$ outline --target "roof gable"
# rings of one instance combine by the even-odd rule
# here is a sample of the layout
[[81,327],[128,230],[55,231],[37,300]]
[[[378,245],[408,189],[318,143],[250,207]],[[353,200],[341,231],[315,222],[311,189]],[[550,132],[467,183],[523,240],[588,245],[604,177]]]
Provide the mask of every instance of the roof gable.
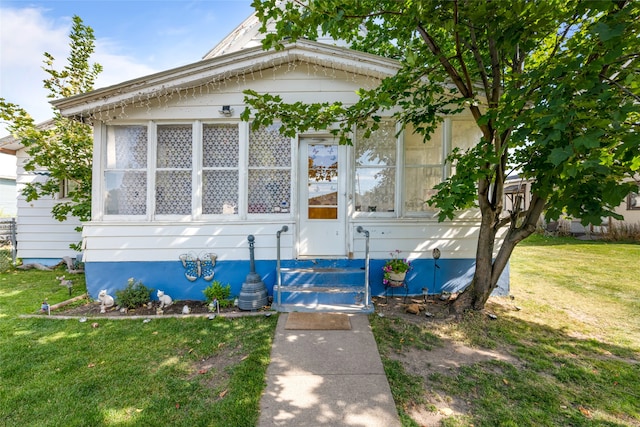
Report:
[[245,74],[257,72],[289,63],[300,61],[324,66],[376,78],[383,78],[396,73],[399,68],[397,61],[345,48],[304,40],[300,40],[286,46],[281,50],[273,50],[265,51],[259,46],[199,61],[188,65],[128,81],[105,88],[95,90],[87,93],[52,101],[53,106],[58,108],[64,116],[86,117],[98,112],[127,107],[135,103],[144,103],[152,99],[169,95],[175,92],[193,89],[224,80],[237,78]]
[[[247,49],[261,46],[266,34],[260,32],[261,25],[260,21],[254,12],[237,27],[232,31],[219,43],[206,54],[202,59],[211,59],[222,55],[240,51]],[[321,35],[319,32],[316,42],[332,46],[349,47],[347,43],[343,41],[337,41],[330,37]],[[275,22],[271,19],[267,25],[267,29],[266,33],[276,33]]]

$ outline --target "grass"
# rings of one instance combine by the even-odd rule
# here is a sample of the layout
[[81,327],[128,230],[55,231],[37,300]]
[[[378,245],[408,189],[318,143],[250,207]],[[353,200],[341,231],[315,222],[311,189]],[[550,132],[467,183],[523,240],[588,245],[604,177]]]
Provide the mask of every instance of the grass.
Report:
[[[370,317],[378,343],[391,342],[380,346],[383,362],[393,373],[388,372],[391,387],[404,426],[420,425],[408,415],[411,408],[422,405],[431,410],[428,403],[442,396],[453,408],[458,404],[467,410],[441,419],[442,426],[640,426],[640,282],[637,277],[640,245],[577,241],[569,238],[546,238],[535,236],[516,249],[511,261],[511,292],[514,299],[506,298],[491,299],[486,310],[498,315],[497,320],[492,320],[483,313],[470,313],[458,322],[430,323],[408,327],[404,320]],[[447,373],[439,371],[417,371],[393,353],[398,351],[397,342],[415,349],[438,342],[427,335],[416,334],[416,329],[431,331],[445,339],[453,338],[473,347],[509,355],[511,362],[493,360],[463,365]],[[430,353],[425,348],[424,357],[427,361]]]
[[[264,379],[277,317],[247,317],[232,319],[155,319],[147,323],[140,320],[100,320],[98,327],[92,327],[92,321],[54,320],[46,318],[20,318],[20,314],[36,313],[44,299],[53,304],[69,298],[67,288],[58,285],[54,277],[62,272],[22,271],[11,270],[0,274],[0,356],[0,425],[127,426],[152,425],[193,426],[253,426],[257,423],[260,396],[265,384]],[[84,293],[83,276],[74,276],[74,296]]]
[[[409,322],[400,318],[371,316],[370,320],[403,426],[419,426],[410,414],[417,406],[435,412],[438,399],[463,410],[442,417],[441,426],[640,426],[640,282],[637,273],[640,245],[535,237],[518,245],[511,262],[511,298],[492,299],[486,308],[498,316],[492,321],[483,313],[470,313],[458,322],[431,321]],[[68,291],[54,279],[60,272],[10,270],[0,274],[0,425],[130,426],[149,425],[196,426],[255,426],[277,316],[232,319],[155,319],[147,323],[137,320],[101,320],[95,329],[90,322],[18,317],[36,312],[45,298],[51,305],[69,298]],[[445,372],[428,368],[437,362],[428,359],[430,350],[444,347],[450,339],[481,349],[509,355],[509,362],[495,360],[464,364]],[[405,353],[416,351],[425,356],[420,368],[402,362]],[[84,293],[83,276],[74,276],[73,296]]]

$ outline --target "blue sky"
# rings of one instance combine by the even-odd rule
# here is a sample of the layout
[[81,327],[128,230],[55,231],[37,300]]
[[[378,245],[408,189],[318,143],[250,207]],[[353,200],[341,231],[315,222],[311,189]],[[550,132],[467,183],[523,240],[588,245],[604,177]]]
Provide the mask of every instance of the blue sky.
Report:
[[[42,70],[43,52],[49,52],[55,57],[58,70],[66,65],[72,16],[77,14],[85,24],[93,28],[96,39],[96,51],[91,59],[105,67],[94,88],[107,86],[134,78],[198,61],[223,38],[253,12],[250,0],[118,0],[56,1],[0,0],[0,96],[26,109],[38,123],[51,117],[51,111],[42,82],[48,75]],[[5,126],[0,122],[0,137],[6,135]]]

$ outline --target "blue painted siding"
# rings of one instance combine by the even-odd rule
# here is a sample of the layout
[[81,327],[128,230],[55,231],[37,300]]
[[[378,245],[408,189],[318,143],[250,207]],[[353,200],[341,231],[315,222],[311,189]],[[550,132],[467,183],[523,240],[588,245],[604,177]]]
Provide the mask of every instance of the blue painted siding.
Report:
[[[89,262],[85,264],[88,293],[95,300],[100,290],[105,289],[113,296],[116,290],[125,288],[129,278],[133,277],[136,281],[140,281],[147,287],[163,290],[173,298],[179,300],[191,299],[204,300],[202,292],[210,283],[201,278],[191,282],[185,276],[185,269],[180,261],[142,262]],[[412,260],[412,270],[406,275],[410,295],[422,295],[425,286],[430,294],[438,294],[444,291],[453,292],[461,290],[469,283],[473,275],[474,267],[474,259],[438,259],[439,268],[435,269],[433,260]],[[230,284],[233,295],[238,295],[250,269],[249,260],[234,260],[232,261],[218,261],[215,266],[214,280],[220,281],[223,285]],[[281,268],[294,267],[308,267],[364,268],[364,260],[355,260],[309,261],[281,260]],[[273,295],[273,290],[276,279],[276,260],[271,260],[255,260],[256,271],[261,277],[267,288],[269,295]],[[384,260],[370,260],[370,283],[372,295],[384,295],[384,289],[382,284]],[[506,295],[508,291],[509,270],[507,267],[501,278],[498,289],[493,294]]]

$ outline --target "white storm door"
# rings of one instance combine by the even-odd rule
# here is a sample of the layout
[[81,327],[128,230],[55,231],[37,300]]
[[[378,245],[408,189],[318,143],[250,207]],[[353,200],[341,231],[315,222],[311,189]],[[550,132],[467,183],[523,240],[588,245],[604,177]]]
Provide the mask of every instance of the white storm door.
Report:
[[345,146],[339,146],[333,138],[311,137],[301,137],[299,151],[300,166],[299,197],[300,205],[299,218],[298,255],[304,257],[339,257],[346,256],[346,229],[345,220],[346,190],[344,161],[346,150]]

